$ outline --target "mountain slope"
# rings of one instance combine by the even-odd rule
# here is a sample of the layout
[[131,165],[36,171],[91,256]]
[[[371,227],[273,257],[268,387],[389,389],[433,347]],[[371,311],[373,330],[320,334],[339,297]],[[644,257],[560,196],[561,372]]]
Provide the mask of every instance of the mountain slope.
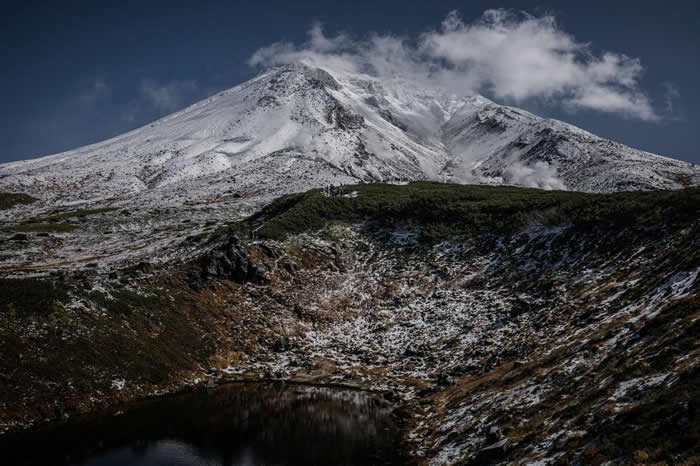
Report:
[[[671,189],[700,183],[700,170],[691,164],[649,154],[595,136],[570,125],[554,120],[546,120],[516,108],[498,105],[480,96],[458,97],[433,89],[426,89],[398,79],[386,83],[365,75],[352,75],[298,64],[272,69],[247,82],[131,132],[98,144],[39,159],[0,165],[0,190],[29,192],[47,200],[65,202],[136,196],[177,205],[188,199],[204,198],[227,187],[238,189],[266,183],[262,189],[279,194],[347,180],[388,180],[401,178],[516,185],[601,192],[635,189]],[[297,179],[300,172],[309,174],[303,182]]]

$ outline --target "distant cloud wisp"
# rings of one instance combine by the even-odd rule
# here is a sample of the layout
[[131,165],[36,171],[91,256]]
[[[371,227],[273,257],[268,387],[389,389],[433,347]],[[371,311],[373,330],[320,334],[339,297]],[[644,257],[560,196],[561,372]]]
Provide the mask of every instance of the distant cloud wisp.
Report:
[[[27,148],[24,157],[50,154],[106,139],[132,129],[136,126],[147,123],[179,109],[203,97],[203,91],[196,81],[188,80],[162,82],[149,78],[144,78],[134,82],[125,83],[106,77],[93,77],[77,83],[75,88],[52,105],[27,119],[19,131],[26,135],[24,139],[32,142]],[[42,129],[37,138],[36,128]]]
[[456,11],[451,12],[437,29],[425,32],[415,39],[375,34],[364,40],[355,40],[344,34],[328,37],[318,23],[309,30],[309,39],[303,44],[279,42],[257,50],[248,61],[252,66],[272,66],[300,61],[341,71],[366,73],[385,78],[403,77],[443,88],[459,94],[487,92],[498,98],[518,103],[535,98],[558,104],[570,110],[588,109],[651,121],[661,119],[639,84],[643,69],[639,59],[613,52],[593,53],[589,44],[578,41],[559,26],[553,16],[536,16],[499,9],[486,11],[478,20],[466,23]]
[[665,93],[664,97],[665,107],[666,112],[670,115],[674,113],[674,106],[673,101],[680,97],[680,93],[678,89],[674,84],[668,82],[664,83],[664,87]]
[[128,122],[145,121],[179,110],[202,96],[201,90],[197,82],[193,80],[174,81],[162,83],[150,78],[144,78],[134,99],[130,101],[122,113],[121,119]]
[[84,107],[91,107],[97,105],[101,99],[109,98],[112,92],[112,88],[108,83],[101,79],[96,79],[91,82],[83,86],[77,94],[75,98],[76,102]]
[[177,81],[165,84],[160,84],[150,79],[146,79],[142,82],[141,91],[143,95],[153,107],[159,110],[166,111],[172,111],[180,109],[191,96],[198,91],[198,86],[196,82],[191,80]]

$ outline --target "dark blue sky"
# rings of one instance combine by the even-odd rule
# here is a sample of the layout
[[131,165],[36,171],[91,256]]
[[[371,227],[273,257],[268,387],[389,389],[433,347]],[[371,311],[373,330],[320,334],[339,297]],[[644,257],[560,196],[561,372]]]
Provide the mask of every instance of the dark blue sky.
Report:
[[[561,27],[581,42],[590,42],[593,52],[607,50],[640,58],[644,69],[640,86],[664,118],[652,123],[594,111],[569,112],[556,105],[532,102],[523,106],[541,115],[565,120],[599,135],[660,154],[700,163],[700,1],[499,1],[354,1],[339,5],[331,1],[237,2],[155,2],[126,0],[118,2],[40,2],[24,1],[4,12],[0,22],[1,49],[0,94],[0,162],[36,157],[96,142],[137,127],[213,93],[233,86],[256,74],[245,62],[256,49],[280,40],[303,42],[313,21],[321,21],[329,34],[343,30],[359,40],[373,31],[415,37],[423,31],[436,28],[451,10],[458,9],[465,21],[476,19],[488,8],[517,8],[537,15],[553,13]],[[669,113],[666,103],[669,85],[678,91]]]

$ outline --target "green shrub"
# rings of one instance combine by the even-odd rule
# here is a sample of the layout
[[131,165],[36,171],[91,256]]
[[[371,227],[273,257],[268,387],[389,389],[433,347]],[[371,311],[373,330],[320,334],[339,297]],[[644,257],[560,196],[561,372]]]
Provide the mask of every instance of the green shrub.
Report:
[[37,199],[33,197],[26,194],[18,193],[12,193],[0,192],[0,210],[10,209],[16,205],[21,204],[29,204],[36,201]]
[[374,222],[381,226],[420,226],[423,241],[433,242],[455,234],[467,235],[485,232],[511,231],[532,222],[547,224],[571,224],[582,229],[634,226],[663,222],[671,224],[691,221],[700,215],[700,188],[690,188],[678,191],[630,192],[603,194],[544,190],[506,186],[460,185],[431,182],[415,182],[407,185],[371,184],[344,186],[346,192],[357,191],[357,197],[324,197],[319,189],[286,196],[276,200],[248,221],[248,225],[261,224],[257,236],[281,240],[290,234],[320,229],[330,222]]
[[68,289],[64,284],[48,280],[36,279],[0,279],[0,313],[11,312],[13,311],[21,315],[50,313],[60,303],[66,303],[69,298]]
[[81,209],[65,212],[43,217],[32,219],[32,223],[54,223],[63,220],[73,218],[83,218],[87,216],[110,212],[118,209],[111,207],[106,208],[88,209]]
[[65,223],[28,223],[26,224],[11,226],[3,228],[4,231],[26,232],[25,233],[33,232],[50,233],[48,232],[61,233],[70,232],[78,228],[78,225]]
[[160,309],[168,303],[167,297],[159,293],[143,295],[131,290],[124,289],[110,291],[110,295],[115,299],[110,299],[104,293],[97,291],[90,292],[88,297],[97,304],[111,313],[118,314],[128,314],[135,310],[155,311]]

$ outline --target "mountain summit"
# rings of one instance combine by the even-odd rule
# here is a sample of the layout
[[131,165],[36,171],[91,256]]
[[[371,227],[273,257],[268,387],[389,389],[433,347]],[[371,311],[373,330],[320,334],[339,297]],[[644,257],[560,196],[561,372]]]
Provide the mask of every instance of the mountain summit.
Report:
[[103,142],[43,158],[0,165],[0,190],[26,192],[48,201],[70,202],[139,195],[156,198],[170,205],[205,197],[225,189],[254,189],[279,194],[335,182],[423,179],[468,183],[507,184],[546,188],[602,192],[639,189],[671,189],[700,183],[700,169],[691,164],[644,152],[604,139],[558,120],[544,119],[520,109],[497,104],[481,96],[460,97],[395,78],[388,82],[373,77],[313,67],[301,63],[271,69],[244,83],[138,129]]

